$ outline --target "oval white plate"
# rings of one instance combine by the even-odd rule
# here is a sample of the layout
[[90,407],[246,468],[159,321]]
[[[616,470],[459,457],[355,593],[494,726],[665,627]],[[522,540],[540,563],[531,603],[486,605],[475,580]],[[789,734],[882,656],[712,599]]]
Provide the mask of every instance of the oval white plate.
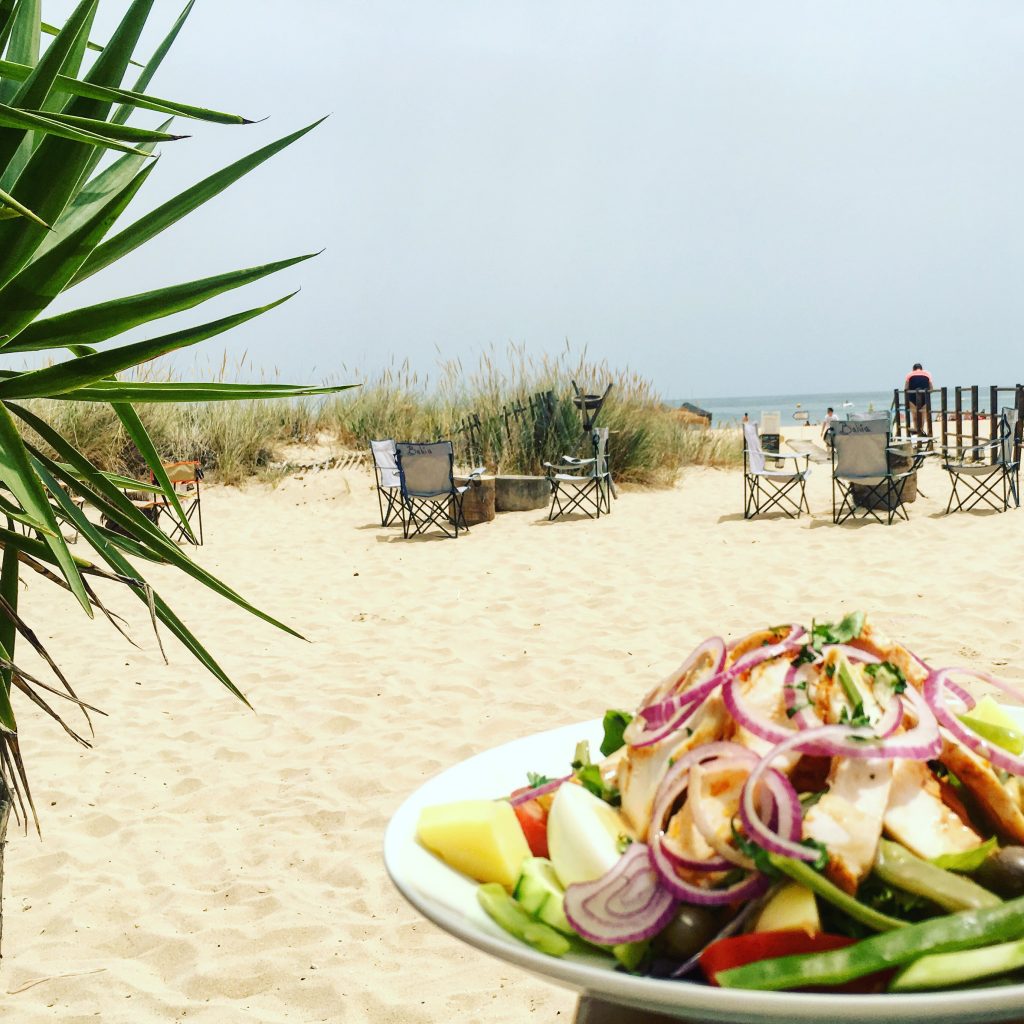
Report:
[[542,955],[512,938],[486,916],[477,903],[474,883],[445,865],[416,842],[415,829],[421,808],[460,799],[493,798],[526,784],[527,770],[555,777],[566,773],[578,740],[587,739],[596,753],[601,739],[601,723],[596,720],[525,737],[473,757],[446,770],[423,785],[404,802],[389,823],[383,851],[388,872],[401,893],[432,922],[471,945],[557,983],[589,993],[609,1002],[644,1008],[679,1017],[750,1024],[792,1024],[797,1021],[836,1024],[881,1024],[890,1020],[908,1024],[945,1024],[1005,1020],[1024,1015],[1024,985],[907,995],[841,995],[758,992],[712,988],[702,984],[635,977],[615,971],[610,958],[574,956],[558,959]]

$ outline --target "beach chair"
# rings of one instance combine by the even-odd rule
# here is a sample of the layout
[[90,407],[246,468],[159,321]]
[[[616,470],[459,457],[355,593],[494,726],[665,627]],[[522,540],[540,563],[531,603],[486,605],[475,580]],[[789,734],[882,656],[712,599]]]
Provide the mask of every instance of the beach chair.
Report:
[[[776,509],[789,517],[799,518],[803,509],[810,513],[805,492],[806,480],[810,472],[810,454],[788,454],[764,453],[755,423],[747,422],[743,424],[744,448],[744,518],[749,519]],[[795,460],[792,469],[767,469],[766,458],[770,458],[778,463],[784,460]],[[798,469],[798,462],[804,459],[804,469]]]
[[[446,536],[457,538],[460,526],[468,533],[468,527],[463,514],[463,496],[470,485],[456,486],[453,473],[454,455],[452,443],[448,440],[429,443],[412,443],[400,442],[396,444],[396,459],[400,482],[403,534],[406,539],[423,533],[433,524]],[[476,469],[467,475],[470,480],[480,475],[483,469]]]
[[396,448],[395,441],[391,439],[371,440],[370,445],[373,457],[378,501],[382,528],[389,525],[397,518],[401,520],[404,507],[402,499],[400,477],[396,456]]
[[590,433],[593,455],[587,459],[564,455],[560,464],[544,463],[552,496],[548,519],[551,521],[576,510],[590,518],[599,518],[602,513],[611,514],[610,500],[613,488],[609,466],[608,446],[609,428],[593,428]]
[[[203,527],[201,507],[201,489],[200,482],[204,477],[200,462],[196,459],[161,463],[176,494],[186,519],[191,524],[195,518],[194,541],[197,545],[203,545]],[[133,504],[157,525],[165,518],[170,519],[170,526],[163,528],[171,540],[183,539],[191,543],[193,539],[167,499],[160,492],[143,496],[132,496]],[[150,482],[156,484],[155,474],[150,473]]]
[[907,455],[907,451],[891,447],[889,416],[878,418],[846,421],[835,426],[832,451],[833,522],[839,524],[851,518],[872,519],[890,525],[897,516],[905,520],[909,518],[903,503],[903,492],[907,482],[924,460],[924,454],[914,454],[911,468],[896,473],[890,466],[889,454]]
[[950,446],[943,449],[943,467],[950,475],[952,488],[946,511],[969,511],[981,505],[999,511],[1009,510],[1012,501],[1014,507],[1019,507],[1019,449],[1016,442],[1018,411],[1014,408],[1004,408],[999,418],[994,439],[985,444],[964,447]]

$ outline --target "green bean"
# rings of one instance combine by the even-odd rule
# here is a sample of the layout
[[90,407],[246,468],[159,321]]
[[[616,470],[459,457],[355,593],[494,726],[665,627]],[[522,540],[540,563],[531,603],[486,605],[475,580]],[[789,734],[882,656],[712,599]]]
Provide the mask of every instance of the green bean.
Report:
[[903,890],[925,897],[944,909],[950,911],[998,905],[1002,902],[997,895],[969,879],[945,870],[916,857],[901,845],[887,840],[880,840],[874,866],[875,873],[884,881]]
[[876,931],[880,932],[907,926],[908,922],[884,914],[860,902],[832,883],[804,862],[776,854],[769,854],[769,860],[773,866],[823,899],[831,903],[851,917]]
[[770,990],[837,984],[913,961],[922,956],[976,948],[1019,938],[1024,934],[1024,897],[992,907],[968,910],[935,918],[879,934],[842,949],[828,952],[790,956],[760,961],[718,973],[717,982],[724,987]]

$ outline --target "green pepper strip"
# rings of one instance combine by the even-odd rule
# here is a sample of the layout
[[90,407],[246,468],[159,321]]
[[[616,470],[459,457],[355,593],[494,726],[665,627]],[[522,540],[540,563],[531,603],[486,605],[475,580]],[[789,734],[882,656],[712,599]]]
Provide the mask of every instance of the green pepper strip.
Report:
[[995,907],[969,910],[939,917],[874,936],[842,949],[828,952],[789,956],[759,961],[718,973],[717,982],[724,987],[769,990],[787,989],[812,985],[828,985],[837,984],[903,964],[927,954],[935,954],[975,948],[1018,938],[1024,933],[1024,896]]
[[876,931],[882,932],[908,926],[908,922],[884,914],[860,902],[832,883],[804,862],[769,852],[768,857],[773,866],[826,901],[834,905],[852,918]]

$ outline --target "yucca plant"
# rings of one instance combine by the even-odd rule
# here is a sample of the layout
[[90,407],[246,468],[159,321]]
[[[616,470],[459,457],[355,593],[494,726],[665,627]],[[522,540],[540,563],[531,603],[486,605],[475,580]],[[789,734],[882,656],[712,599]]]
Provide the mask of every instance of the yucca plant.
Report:
[[[129,482],[98,470],[68,439],[24,403],[40,399],[109,404],[153,474],[152,490],[160,491],[191,533],[157,451],[134,406],[140,403],[187,403],[307,395],[339,390],[278,384],[188,383],[117,377],[143,362],[214,337],[284,302],[290,296],[216,320],[128,344],[96,348],[129,330],[193,308],[207,300],[310,258],[304,255],[47,316],[47,308],[59,296],[128,255],[310,130],[305,127],[222,169],[124,227],[120,218],[152,172],[155,146],[182,138],[168,131],[176,117],[233,125],[247,123],[243,117],[152,96],[146,90],[189,14],[191,2],[148,62],[135,64],[134,53],[154,0],[132,0],[107,45],[99,48],[89,37],[99,0],[81,0],[59,29],[43,23],[39,0],[0,0],[0,351],[23,365],[25,352],[46,352],[51,365],[29,370],[0,369],[0,824],[6,819],[5,793],[22,821],[37,820],[19,744],[15,708],[43,712],[84,744],[88,740],[68,722],[68,708],[88,719],[88,708],[18,610],[20,574],[61,587],[73,594],[87,615],[108,614],[92,585],[95,579],[114,580],[131,589],[149,609],[155,626],[162,623],[236,698],[246,700],[198,639],[145,580],[136,564],[147,561],[172,565],[251,613],[288,632],[295,631],[261,611],[198,565],[138,510],[122,489]],[[20,668],[15,651],[18,639],[34,648],[54,673],[50,683]],[[91,550],[89,559],[70,551],[60,530],[63,523],[75,528]],[[155,131],[127,123],[136,110],[157,112],[168,120]],[[138,73],[128,89],[124,79]]]

